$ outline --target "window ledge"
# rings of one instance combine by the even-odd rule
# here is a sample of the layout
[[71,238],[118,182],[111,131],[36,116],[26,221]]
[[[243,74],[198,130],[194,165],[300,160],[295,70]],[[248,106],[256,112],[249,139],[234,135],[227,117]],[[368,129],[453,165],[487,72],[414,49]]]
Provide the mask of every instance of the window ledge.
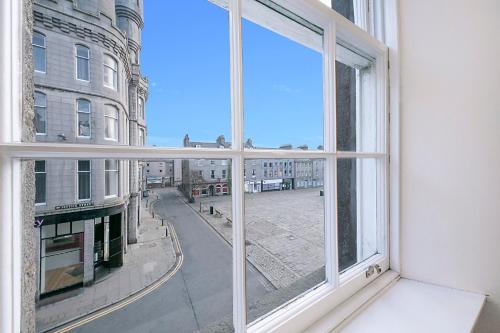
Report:
[[[359,302],[359,293],[344,303],[307,330],[308,333],[325,332],[337,332],[348,333],[371,332],[397,333],[404,332],[468,333],[472,331],[486,298],[484,295],[415,281],[403,278],[389,285],[371,299],[364,302]],[[358,310],[351,311],[351,315],[340,321],[339,313],[349,313],[348,309],[352,309],[358,303]]]

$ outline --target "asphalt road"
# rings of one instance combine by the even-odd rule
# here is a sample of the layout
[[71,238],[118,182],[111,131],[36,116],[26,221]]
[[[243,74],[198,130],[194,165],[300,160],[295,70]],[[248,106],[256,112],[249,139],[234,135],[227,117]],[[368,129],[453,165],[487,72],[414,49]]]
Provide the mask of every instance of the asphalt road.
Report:
[[[177,192],[173,190],[159,194],[161,199],[155,206],[156,211],[174,225],[184,256],[184,260],[181,268],[173,277],[158,289],[139,300],[121,309],[78,328],[73,331],[90,333],[101,332],[117,332],[121,333],[130,332],[170,332],[174,333],[193,332],[232,314],[232,255],[230,246],[223,240],[189,207],[177,197]],[[266,294],[270,288],[263,277],[255,269],[247,268],[247,290],[250,303]]]

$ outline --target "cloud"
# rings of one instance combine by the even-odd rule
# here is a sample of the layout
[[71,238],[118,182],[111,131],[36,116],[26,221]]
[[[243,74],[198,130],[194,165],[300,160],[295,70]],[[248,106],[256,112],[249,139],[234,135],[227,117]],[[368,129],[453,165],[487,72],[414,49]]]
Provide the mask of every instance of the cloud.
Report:
[[288,86],[284,84],[273,84],[271,88],[277,91],[286,93],[291,94],[295,94],[300,92],[300,90]]

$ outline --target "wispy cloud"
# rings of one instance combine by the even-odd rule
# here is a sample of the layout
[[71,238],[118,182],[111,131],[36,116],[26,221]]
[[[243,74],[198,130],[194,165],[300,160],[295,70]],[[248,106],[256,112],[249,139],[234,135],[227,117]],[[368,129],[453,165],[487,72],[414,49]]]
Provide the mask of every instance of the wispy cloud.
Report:
[[300,90],[288,86],[284,84],[273,84],[271,88],[277,91],[286,93],[291,94],[295,94],[300,92]]

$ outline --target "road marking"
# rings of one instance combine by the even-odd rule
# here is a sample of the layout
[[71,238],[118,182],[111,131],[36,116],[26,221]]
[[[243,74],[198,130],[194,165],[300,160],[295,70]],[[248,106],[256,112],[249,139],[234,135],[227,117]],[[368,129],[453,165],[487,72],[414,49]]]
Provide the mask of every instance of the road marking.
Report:
[[168,225],[170,234],[173,241],[177,258],[174,268],[154,283],[142,290],[125,299],[107,307],[85,316],[74,323],[59,329],[52,329],[47,331],[52,331],[55,333],[65,333],[70,331],[90,322],[107,315],[113,312],[125,307],[149,294],[157,289],[171,278],[181,268],[184,258],[181,246],[173,225]]

